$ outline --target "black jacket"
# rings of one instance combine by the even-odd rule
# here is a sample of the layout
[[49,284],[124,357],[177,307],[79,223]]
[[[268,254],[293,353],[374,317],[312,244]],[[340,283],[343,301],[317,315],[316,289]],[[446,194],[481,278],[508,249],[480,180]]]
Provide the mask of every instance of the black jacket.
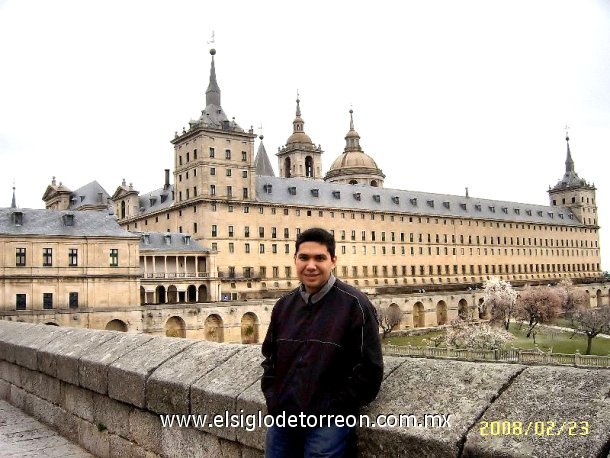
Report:
[[306,303],[300,287],[278,300],[273,310],[268,331],[262,347],[264,375],[261,381],[261,387],[267,402],[268,412],[273,415],[285,411],[289,414],[355,414],[360,406],[373,400],[379,391],[383,373],[383,365],[377,316],[374,308],[366,296],[355,288],[333,278],[334,284],[321,298],[314,294]]

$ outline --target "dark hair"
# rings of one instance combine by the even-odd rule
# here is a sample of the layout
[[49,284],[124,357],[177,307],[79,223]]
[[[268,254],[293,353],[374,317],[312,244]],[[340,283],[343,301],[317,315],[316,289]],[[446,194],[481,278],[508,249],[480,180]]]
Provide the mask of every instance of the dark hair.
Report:
[[296,240],[295,247],[295,253],[297,253],[301,244],[305,242],[317,242],[326,247],[332,258],[336,257],[335,256],[335,249],[336,243],[333,235],[329,232],[324,229],[320,228],[310,228],[299,234]]

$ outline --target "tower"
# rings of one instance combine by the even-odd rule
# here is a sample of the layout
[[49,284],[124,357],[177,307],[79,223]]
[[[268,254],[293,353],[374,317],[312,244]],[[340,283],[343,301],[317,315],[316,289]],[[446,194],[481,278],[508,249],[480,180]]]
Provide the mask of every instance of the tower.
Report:
[[300,99],[297,97],[296,114],[293,124],[293,133],[288,139],[285,146],[278,149],[278,165],[280,177],[293,177],[321,179],[321,156],[323,152],[320,146],[315,146],[310,138],[304,131],[304,121],[301,116],[300,103]]
[[576,173],[570,149],[569,137],[566,133],[567,155],[565,165],[565,172],[563,178],[552,188],[548,190],[551,205],[565,207],[569,208],[581,222],[583,225],[592,226],[597,226],[598,221],[597,216],[597,209],[595,197],[596,188],[593,184],[589,184]]
[[201,197],[225,200],[246,200],[253,199],[255,190],[254,143],[255,135],[251,127],[246,133],[236,122],[234,117],[230,121],[221,105],[221,91],[217,81],[214,57],[216,53],[216,49],[210,49],[211,63],[208,87],[206,93],[205,107],[198,119],[189,121],[189,128],[176,133],[174,138],[171,142],[174,146],[174,195],[176,204]]

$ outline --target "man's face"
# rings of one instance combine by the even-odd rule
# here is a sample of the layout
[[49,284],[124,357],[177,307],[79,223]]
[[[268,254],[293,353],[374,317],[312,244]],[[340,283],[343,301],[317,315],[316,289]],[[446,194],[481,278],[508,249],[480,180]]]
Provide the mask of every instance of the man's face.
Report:
[[336,257],[332,258],[326,246],[319,243],[310,241],[301,243],[298,251],[295,255],[295,263],[298,277],[309,294],[313,294],[320,290],[324,284],[328,281],[332,270],[336,264]]

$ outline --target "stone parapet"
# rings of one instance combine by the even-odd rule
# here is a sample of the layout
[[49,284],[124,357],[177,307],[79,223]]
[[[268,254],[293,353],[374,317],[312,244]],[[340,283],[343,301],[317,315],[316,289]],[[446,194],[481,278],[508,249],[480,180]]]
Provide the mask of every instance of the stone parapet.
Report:
[[[61,328],[0,320],[0,397],[45,423],[97,456],[155,456],[254,457],[263,455],[264,429],[193,427],[163,427],[159,414],[221,414],[265,412],[264,399],[259,387],[262,373],[260,347],[89,330]],[[364,410],[373,421],[377,415],[417,415],[421,421],[425,414],[449,414],[449,426],[440,428],[410,427],[360,428],[358,432],[361,456],[424,456],[433,457],[464,456],[584,456],[607,457],[610,449],[610,371],[564,367],[528,367],[523,365],[418,359],[387,356],[385,360],[384,380],[378,399]]]

